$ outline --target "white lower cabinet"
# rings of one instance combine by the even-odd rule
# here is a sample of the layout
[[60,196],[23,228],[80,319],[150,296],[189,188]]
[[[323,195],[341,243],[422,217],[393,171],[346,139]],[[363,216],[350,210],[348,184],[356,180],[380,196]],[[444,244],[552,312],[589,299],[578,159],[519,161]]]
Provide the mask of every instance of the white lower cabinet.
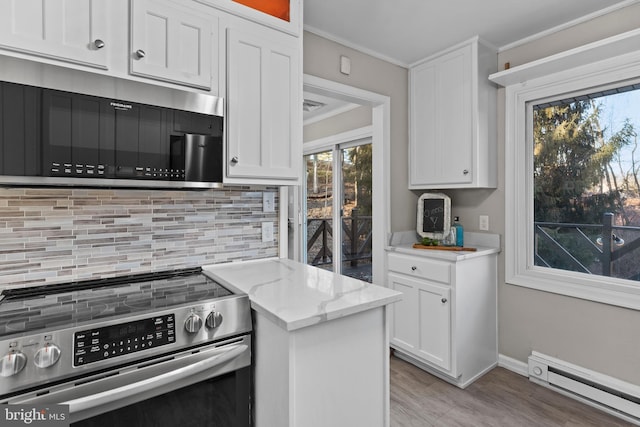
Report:
[[389,283],[391,288],[404,294],[403,300],[397,303],[393,310],[393,317],[392,342],[397,345],[446,370],[450,370],[451,329],[450,288],[434,284],[427,281],[410,278],[394,273],[389,273]]
[[398,356],[460,387],[465,387],[497,364],[497,254],[492,254],[465,259],[448,261],[430,258],[425,254],[413,255],[390,252],[388,256],[388,287],[403,293],[403,299],[391,306],[390,344]]

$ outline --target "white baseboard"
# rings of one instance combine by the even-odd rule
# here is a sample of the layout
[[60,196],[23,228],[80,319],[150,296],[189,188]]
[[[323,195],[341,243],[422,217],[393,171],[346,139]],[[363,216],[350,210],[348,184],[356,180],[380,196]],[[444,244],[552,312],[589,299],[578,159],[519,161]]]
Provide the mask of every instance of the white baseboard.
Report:
[[509,370],[513,372],[523,376],[528,377],[528,366],[527,362],[525,362],[506,356],[502,354],[498,354],[498,366]]

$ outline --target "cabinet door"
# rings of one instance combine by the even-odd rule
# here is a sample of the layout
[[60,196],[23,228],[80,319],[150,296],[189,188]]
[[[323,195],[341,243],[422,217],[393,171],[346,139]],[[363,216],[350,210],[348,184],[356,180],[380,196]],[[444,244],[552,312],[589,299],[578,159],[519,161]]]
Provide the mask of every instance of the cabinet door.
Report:
[[419,316],[419,328],[420,332],[418,353],[421,357],[446,370],[451,369],[451,347],[452,341],[450,288],[429,283],[430,282],[421,282],[418,294]]
[[418,321],[419,317],[419,281],[392,273],[388,273],[388,287],[403,294],[402,299],[390,306],[391,314],[390,328],[391,330],[391,344],[415,354],[418,350],[419,345],[418,343],[420,334]]
[[0,7],[0,47],[29,54],[106,69],[109,46],[107,14],[107,0],[5,0]]
[[410,186],[450,184],[454,185],[471,184],[473,177],[472,167],[474,154],[472,102],[471,46],[465,46],[419,66],[411,70],[411,113]]
[[264,28],[261,32],[248,31],[238,28],[229,28],[228,33],[227,89],[228,93],[228,123],[227,182],[250,182],[256,179],[293,185],[299,177],[302,165],[301,146],[301,78],[299,39]]
[[218,34],[218,19],[214,16],[203,16],[171,4],[156,0],[131,0],[131,74],[143,76],[209,90],[213,89],[217,90],[217,78],[212,78],[212,70],[217,70],[217,65],[212,63],[212,59],[217,62],[217,54],[212,54],[212,48],[218,45],[212,42],[212,36]]
[[451,292],[449,287],[437,285],[424,280],[419,280],[389,272],[389,287],[403,293],[403,299],[392,306],[391,327],[391,343],[417,357],[446,370],[451,368],[451,308],[450,296]]

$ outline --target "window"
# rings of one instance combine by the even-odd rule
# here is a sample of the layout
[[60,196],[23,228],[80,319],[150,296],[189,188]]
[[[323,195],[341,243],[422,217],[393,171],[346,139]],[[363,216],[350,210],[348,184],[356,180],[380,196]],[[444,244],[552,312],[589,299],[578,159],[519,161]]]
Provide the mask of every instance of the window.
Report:
[[640,59],[639,53],[576,63],[581,58],[568,56],[552,58],[536,71],[536,63],[519,76],[509,73],[506,89],[505,120],[505,185],[506,197],[505,258],[506,282],[532,288],[636,309],[640,308]]
[[534,237],[533,244],[534,264],[537,266],[640,281],[640,143],[637,138],[640,133],[640,83],[548,102],[532,102],[531,116],[526,119],[531,122],[532,134],[528,140],[533,144],[533,181]]

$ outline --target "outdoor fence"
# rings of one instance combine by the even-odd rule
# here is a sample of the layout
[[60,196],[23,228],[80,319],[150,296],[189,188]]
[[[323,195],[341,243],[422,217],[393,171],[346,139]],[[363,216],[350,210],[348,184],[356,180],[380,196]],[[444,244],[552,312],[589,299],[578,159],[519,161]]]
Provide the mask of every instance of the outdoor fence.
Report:
[[634,226],[621,226],[613,225],[613,213],[604,213],[601,224],[575,224],[567,223],[535,222],[535,248],[534,257],[535,265],[614,277],[636,280],[640,280],[640,265],[638,253],[634,254],[640,247],[640,227]]
[[[372,216],[358,216],[357,209],[353,209],[351,217],[342,217],[342,242],[341,246],[343,262],[349,262],[351,267],[357,267],[360,262],[371,262],[372,256]],[[334,233],[332,223],[332,218],[307,218],[307,253],[309,264],[318,266],[332,264],[333,260],[332,246]]]

